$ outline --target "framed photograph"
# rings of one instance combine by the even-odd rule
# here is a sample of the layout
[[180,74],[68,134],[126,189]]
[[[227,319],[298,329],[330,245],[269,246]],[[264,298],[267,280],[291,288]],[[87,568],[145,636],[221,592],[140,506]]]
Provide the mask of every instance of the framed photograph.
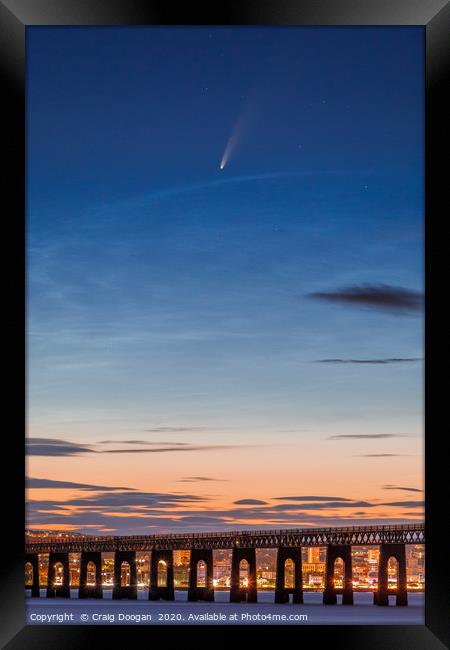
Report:
[[273,2],[226,3],[208,10],[149,2],[61,2],[0,0],[3,100],[9,116],[2,128],[10,205],[5,243],[15,252],[8,273],[12,378],[8,398],[17,421],[7,463],[15,469],[5,499],[4,557],[6,569],[2,587],[2,646],[9,649],[95,646],[173,639],[188,645],[245,637],[260,643],[271,626],[284,638],[348,648],[448,648],[448,575],[439,502],[447,470],[436,444],[438,393],[432,383],[437,349],[433,296],[438,297],[442,244],[435,226],[445,184],[437,159],[448,108],[443,102],[444,72],[448,58],[449,8],[446,2]]

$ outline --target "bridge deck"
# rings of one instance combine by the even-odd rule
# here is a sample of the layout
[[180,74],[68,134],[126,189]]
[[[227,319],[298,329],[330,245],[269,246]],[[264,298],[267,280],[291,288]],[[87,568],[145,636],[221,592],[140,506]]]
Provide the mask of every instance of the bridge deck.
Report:
[[120,536],[50,537],[33,542],[27,541],[26,546],[26,553],[44,553],[52,551],[67,552],[95,551],[112,552],[119,550],[134,551],[200,549],[230,549],[235,547],[246,548],[276,548],[282,546],[292,547],[307,546],[325,546],[330,544],[371,545],[386,543],[421,544],[425,543],[424,523],[399,525],[291,529],[213,532],[190,534],[166,534],[143,536]]

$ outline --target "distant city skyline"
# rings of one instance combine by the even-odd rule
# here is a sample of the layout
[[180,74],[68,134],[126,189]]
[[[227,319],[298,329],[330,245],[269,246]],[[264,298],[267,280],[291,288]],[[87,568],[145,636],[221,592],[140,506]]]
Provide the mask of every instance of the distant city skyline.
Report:
[[172,532],[412,522],[424,518],[423,472],[424,46],[422,28],[177,28],[31,28],[27,31],[27,528],[119,535]]

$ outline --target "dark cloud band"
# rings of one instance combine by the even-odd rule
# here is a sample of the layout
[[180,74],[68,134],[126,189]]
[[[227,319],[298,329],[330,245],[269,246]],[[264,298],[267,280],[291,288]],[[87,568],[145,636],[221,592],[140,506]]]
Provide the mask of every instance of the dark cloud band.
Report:
[[109,491],[133,491],[133,488],[112,486],[95,485],[64,481],[60,481],[48,479],[26,477],[26,487],[30,489],[70,489],[88,491],[100,491],[104,492]]
[[[187,443],[156,443],[164,446],[156,446],[152,443],[139,443],[139,441],[131,441],[132,444],[144,444],[145,446],[136,448],[132,446],[126,448],[97,450],[85,444],[75,443],[57,439],[43,438],[28,438],[26,442],[26,455],[31,456],[53,456],[57,457],[72,456],[76,456],[90,453],[103,454],[128,454],[178,452],[207,451],[234,449],[241,449],[251,447],[262,446],[260,445],[194,445]],[[115,444],[124,444],[128,441],[119,441]],[[110,444],[109,440],[98,444]]]
[[395,313],[415,313],[421,310],[423,303],[423,295],[418,291],[382,284],[366,284],[364,285],[356,285],[347,287],[334,291],[314,292],[307,294],[308,297],[317,300],[353,306],[361,306],[383,311],[387,311]]
[[57,457],[66,456],[76,456],[88,453],[95,453],[95,450],[84,444],[80,444],[58,439],[44,438],[28,438],[26,441],[26,455],[31,456],[53,456]]

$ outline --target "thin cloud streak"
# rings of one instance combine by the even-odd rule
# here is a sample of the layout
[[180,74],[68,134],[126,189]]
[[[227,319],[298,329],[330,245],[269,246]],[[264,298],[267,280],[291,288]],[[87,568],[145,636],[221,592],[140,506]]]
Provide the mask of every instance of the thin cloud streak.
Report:
[[306,496],[291,496],[273,497],[274,500],[293,501],[333,501],[352,502],[352,500],[347,498],[332,496],[312,496],[308,495]]
[[109,491],[134,491],[134,488],[120,486],[108,486],[79,483],[67,481],[60,481],[48,479],[26,477],[26,487],[30,489],[71,489],[91,491],[100,491],[104,492]]
[[138,445],[155,446],[162,445],[181,446],[185,446],[189,444],[185,442],[161,441],[156,441],[134,440],[103,440],[105,441],[99,441],[98,445],[99,444],[126,444],[135,445],[140,444]]
[[394,457],[398,457],[407,456],[403,454],[400,454],[381,453],[379,453],[381,454],[365,454],[357,456],[355,457],[365,457],[370,458],[368,457],[377,458]]
[[391,502],[380,504],[384,506],[399,507],[412,508],[423,507],[425,503],[424,503],[423,499],[422,501],[407,501]]
[[404,437],[408,437],[408,434],[339,434],[330,436],[325,440],[332,440],[355,439],[382,439]]
[[180,479],[177,480],[177,482],[229,482],[229,479],[221,479],[210,477],[197,476],[194,476],[190,477],[184,477]]
[[127,453],[150,453],[173,452],[203,451],[223,450],[232,449],[241,449],[255,447],[260,447],[263,445],[200,445],[198,446],[168,447],[154,448],[126,449],[108,450],[101,452],[106,454]]
[[416,492],[423,493],[423,490],[421,489],[409,487],[405,487],[393,485],[385,485],[381,487],[384,490],[397,490],[411,492]]
[[403,363],[408,363],[420,361],[423,361],[423,358],[419,357],[408,357],[406,358],[395,358],[373,359],[342,359],[338,358],[322,359],[316,360],[315,363],[332,364],[354,364],[383,365]]
[[174,196],[211,188],[254,181],[303,176],[312,174],[312,172],[292,172],[286,171],[284,172],[274,172],[246,175],[240,175],[211,180],[207,180],[200,182],[156,190],[147,195],[146,200],[153,198],[161,198]]
[[172,426],[174,427],[166,426],[162,426],[160,427],[156,427],[145,429],[146,432],[151,433],[182,433],[201,432],[213,430],[212,428],[208,427],[180,427]]

